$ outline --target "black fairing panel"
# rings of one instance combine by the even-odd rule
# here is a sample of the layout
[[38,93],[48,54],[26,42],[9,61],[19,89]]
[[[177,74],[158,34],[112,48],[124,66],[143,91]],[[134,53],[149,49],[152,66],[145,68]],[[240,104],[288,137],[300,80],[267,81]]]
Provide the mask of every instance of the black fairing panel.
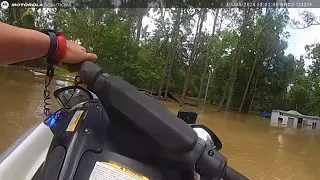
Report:
[[52,151],[51,157],[50,155],[47,160],[47,165],[51,167],[46,170],[47,175],[48,174],[50,174],[50,176],[46,176],[46,180],[57,180],[60,173],[60,171],[63,165],[65,156],[66,154],[66,149],[62,146],[56,146]]
[[[41,175],[41,179],[56,179],[51,177],[57,177],[57,172],[54,172],[50,169],[56,169],[61,166],[58,179],[72,179],[76,171],[78,164],[83,153],[87,151],[91,151],[98,154],[102,152],[104,148],[104,142],[106,141],[108,133],[107,132],[110,123],[108,118],[103,108],[98,101],[94,101],[84,105],[83,107],[73,110],[69,112],[61,112],[61,114],[57,120],[55,125],[51,129],[55,135],[51,144]],[[68,124],[77,110],[84,110],[84,111],[74,132],[66,132],[64,131],[68,125]],[[60,159],[63,157],[64,161],[62,167],[61,162],[56,160],[57,158]],[[62,147],[66,150],[64,151],[58,151],[55,149]],[[112,150],[113,145],[109,145],[109,149],[104,150]]]
[[[135,171],[155,180],[168,179],[177,180],[182,179],[180,171],[171,170],[153,165],[160,163],[153,161],[148,163],[147,158],[143,158],[144,146],[147,150],[151,144],[156,145],[156,144],[147,138],[143,138],[144,134],[134,133],[139,131],[130,130],[132,133],[123,134],[124,138],[118,133],[122,131],[114,131],[114,129],[121,129],[116,122],[112,127],[109,118],[101,105],[99,101],[93,101],[69,112],[62,112],[55,124],[51,129],[54,134],[55,134],[40,176],[40,180],[70,180],[75,179],[77,180],[88,179],[96,161],[108,162],[113,161],[122,164]],[[84,111],[74,132],[64,132],[73,116],[77,110],[82,110]],[[139,139],[135,141],[136,146],[133,144],[127,143],[132,139]],[[140,150],[139,156],[134,157],[134,154]],[[135,127],[125,127],[124,130],[129,128],[135,129]],[[151,152],[156,149],[152,148],[147,151]],[[113,117],[117,117],[115,115],[111,113]],[[138,149],[136,145],[141,145]],[[133,137],[128,139],[128,136]],[[120,144],[125,145],[127,146],[121,146]],[[121,142],[123,140],[126,142]]]

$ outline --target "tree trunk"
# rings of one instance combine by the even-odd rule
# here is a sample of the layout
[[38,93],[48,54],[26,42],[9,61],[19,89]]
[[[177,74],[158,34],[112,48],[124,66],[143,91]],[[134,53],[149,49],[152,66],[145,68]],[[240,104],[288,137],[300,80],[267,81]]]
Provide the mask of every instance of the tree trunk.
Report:
[[236,80],[238,67],[239,62],[241,57],[240,58],[241,54],[241,46],[240,48],[237,52],[237,54],[235,60],[234,66],[231,71],[230,82],[228,95],[227,102],[225,108],[228,111],[230,108],[233,95],[234,91],[234,88]]
[[165,20],[165,14],[167,10],[165,9],[164,8],[164,12],[162,8],[160,8],[160,12],[161,24],[162,28],[161,26],[161,30],[162,32],[160,33],[164,33],[166,34],[165,36],[165,40],[161,42],[161,36],[158,36],[156,39],[156,41],[153,55],[153,59],[156,59],[157,55],[158,57],[164,48],[165,50],[165,46],[166,48],[169,40],[169,33],[170,32],[166,31],[165,26],[164,24],[166,23]]
[[140,37],[142,26],[142,22],[144,15],[147,10],[146,8],[139,8],[137,9],[138,15],[137,30],[136,38],[136,42],[139,43],[140,39]]
[[[130,49],[129,48],[130,39],[132,34],[131,28],[132,30],[132,20],[133,22],[132,13],[132,9],[130,8],[128,9],[129,15],[128,22],[128,26],[126,30],[126,36],[127,34],[126,41],[126,49]],[[127,51],[125,51],[125,54],[127,54]]]
[[167,78],[165,90],[164,99],[167,99],[167,96],[171,80],[172,69],[173,63],[177,53],[178,43],[179,36],[180,24],[181,13],[181,9],[179,9],[177,19],[174,28],[174,33],[172,39],[172,45],[170,49],[171,49],[171,52],[169,60],[169,67],[167,73]]
[[255,94],[256,90],[259,77],[260,74],[258,74],[255,81],[253,92],[253,94],[251,99],[249,108],[248,113],[252,112],[251,111],[252,106]]
[[224,91],[223,96],[219,104],[218,111],[219,112],[220,112],[224,104],[227,92],[228,91]]
[[[259,55],[260,55],[259,52],[259,48],[258,46],[261,38],[260,38],[263,32],[264,28],[267,28],[264,26],[258,34],[258,36],[255,42],[256,42],[256,46],[255,48],[257,52],[255,55],[255,57],[251,72],[248,80],[244,94],[242,100],[240,107],[238,112],[240,113],[242,110],[244,103],[246,99],[250,84],[251,84],[252,78],[254,72],[259,58],[260,58]],[[250,102],[250,106],[251,106],[251,104],[252,102]],[[250,107],[249,110],[248,112],[250,111]],[[250,100],[252,101],[254,99]]]
[[[221,31],[222,23],[223,22],[223,18],[221,17],[219,26],[218,31],[218,35]],[[223,10],[222,9],[222,11],[223,11]]]
[[235,65],[233,69],[233,73],[232,74],[230,83],[228,96],[226,105],[225,109],[228,111],[230,108],[231,103],[234,91],[235,82],[236,82],[238,66],[239,62],[241,62],[242,51],[243,45],[244,37],[246,34],[246,29],[247,23],[250,17],[249,12],[251,10],[246,9],[245,12],[245,18],[241,26],[241,36],[238,44],[237,51],[235,59]]
[[174,60],[176,53],[176,51],[177,45],[175,45],[173,50],[174,52],[173,51],[174,56],[168,61],[170,61],[169,64],[168,74],[165,90],[164,99],[167,99],[168,92],[171,80],[172,70],[172,68]]
[[210,70],[209,75],[206,88],[204,100],[204,107],[206,104],[207,95],[208,91],[210,82],[210,78],[211,78],[212,73]]
[[163,72],[163,77],[160,82],[160,85],[158,91],[158,96],[156,97],[161,98],[162,93],[163,89],[163,85],[165,80],[167,77],[167,72],[169,60],[168,57],[169,57],[168,55],[165,62],[165,66]]
[[238,112],[240,113],[242,111],[243,105],[247,95],[249,88],[249,87],[251,83],[252,77],[255,70],[255,67],[259,56],[258,53],[255,55],[255,59],[253,64],[252,69],[250,73],[248,81],[246,87],[241,103],[240,107]]
[[[204,19],[205,19],[206,11],[207,13],[206,9],[202,9],[200,13],[199,21],[198,22],[199,26],[197,28],[196,35],[195,33],[194,45],[190,58],[189,65],[185,80],[183,90],[181,97],[181,100],[180,105],[183,105],[184,103],[184,99],[188,88],[189,82],[189,80],[193,66],[194,62],[196,61],[196,57],[195,56],[197,52],[198,46],[198,42],[200,38],[201,33]],[[200,20],[200,24],[199,22]]]
[[[227,89],[229,89],[230,83],[229,84],[225,84],[227,85],[224,89],[224,91],[223,96],[219,104],[218,111],[220,111],[224,105],[226,97],[227,97],[227,93],[228,93]],[[237,62],[238,61],[234,60],[233,59],[231,69],[229,73],[228,81],[226,82],[230,82],[231,81],[233,76],[234,68],[236,66]],[[239,43],[236,48],[237,50],[239,45]]]
[[[158,91],[158,98],[160,98],[163,90],[163,86],[164,82],[168,76],[169,67],[170,60],[172,53],[173,49],[171,47],[175,44],[173,44],[175,40],[172,38],[171,37],[171,42],[169,47],[169,51],[167,56],[166,58],[165,67],[163,73],[163,77],[160,83],[160,85]],[[179,33],[180,20],[181,14],[181,8],[178,8],[177,15],[177,21],[176,19],[175,24],[174,28],[175,28],[173,33],[173,37],[175,37],[177,32],[177,37]],[[178,28],[178,30],[175,29]]]
[[205,77],[208,70],[208,68],[211,52],[213,44],[213,40],[217,23],[218,16],[219,14],[219,9],[220,11],[219,7],[216,11],[215,16],[212,32],[210,41],[209,42],[207,49],[207,52],[205,58],[205,66],[202,75],[201,79],[200,88],[198,93],[197,102],[197,107],[199,104],[203,88],[204,82]]
[[[228,82],[229,82],[226,87],[225,87],[223,96],[219,104],[218,112],[219,111],[220,111],[224,105],[225,101],[225,100],[227,97],[228,89],[230,89],[230,83],[232,80],[234,72],[234,69],[237,64],[237,60],[236,59],[232,61],[232,64],[231,69],[229,75]],[[239,45],[239,43],[236,48],[237,50]]]

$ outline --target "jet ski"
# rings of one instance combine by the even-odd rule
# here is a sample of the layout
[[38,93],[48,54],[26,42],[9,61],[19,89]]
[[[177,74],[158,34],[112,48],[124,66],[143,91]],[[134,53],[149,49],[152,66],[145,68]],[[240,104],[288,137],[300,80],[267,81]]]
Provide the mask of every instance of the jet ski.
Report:
[[[47,119],[31,128],[21,137],[5,152],[0,157],[0,179],[7,180],[146,180],[188,180],[199,179],[203,180],[222,179],[249,179],[227,165],[227,159],[219,151],[222,147],[220,140],[207,126],[196,124],[197,114],[193,112],[179,111],[176,117],[154,98],[143,93],[127,82],[115,76],[104,73],[98,65],[92,62],[84,62],[81,66],[75,85],[57,89],[54,93],[55,98],[62,108],[48,115]],[[78,84],[86,84],[85,88]]]

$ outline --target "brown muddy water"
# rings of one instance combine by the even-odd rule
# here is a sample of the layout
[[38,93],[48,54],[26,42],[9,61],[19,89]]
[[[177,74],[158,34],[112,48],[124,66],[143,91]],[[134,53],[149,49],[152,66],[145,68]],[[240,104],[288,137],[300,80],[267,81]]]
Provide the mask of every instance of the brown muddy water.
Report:
[[[209,108],[202,110],[191,107],[188,108],[199,113],[199,123],[206,125],[216,133],[223,143],[223,147],[221,151],[228,159],[229,165],[241,172],[251,179],[309,180],[313,180],[320,179],[320,171],[318,171],[320,163],[320,131],[314,130],[310,130],[270,127],[269,120],[252,115],[239,115],[235,113],[218,112],[214,109]],[[43,76],[37,76],[25,71],[14,70],[0,67],[0,154],[4,151],[19,137],[29,128],[36,123],[44,119],[43,112]],[[53,81],[50,88],[52,93],[57,88],[68,85],[62,81]],[[169,103],[164,103],[172,113],[176,114],[180,107],[175,104]],[[55,104],[53,109],[58,108]]]

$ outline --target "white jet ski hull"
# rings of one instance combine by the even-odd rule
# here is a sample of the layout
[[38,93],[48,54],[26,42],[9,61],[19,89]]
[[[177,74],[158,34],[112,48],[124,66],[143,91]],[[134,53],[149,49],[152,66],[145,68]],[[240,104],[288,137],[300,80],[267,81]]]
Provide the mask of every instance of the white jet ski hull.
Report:
[[53,137],[53,134],[47,126],[43,123],[38,124],[31,128],[16,141],[13,145],[8,148],[8,150],[1,154],[0,159],[0,180],[32,180],[37,171],[44,161],[46,157],[49,148]]

